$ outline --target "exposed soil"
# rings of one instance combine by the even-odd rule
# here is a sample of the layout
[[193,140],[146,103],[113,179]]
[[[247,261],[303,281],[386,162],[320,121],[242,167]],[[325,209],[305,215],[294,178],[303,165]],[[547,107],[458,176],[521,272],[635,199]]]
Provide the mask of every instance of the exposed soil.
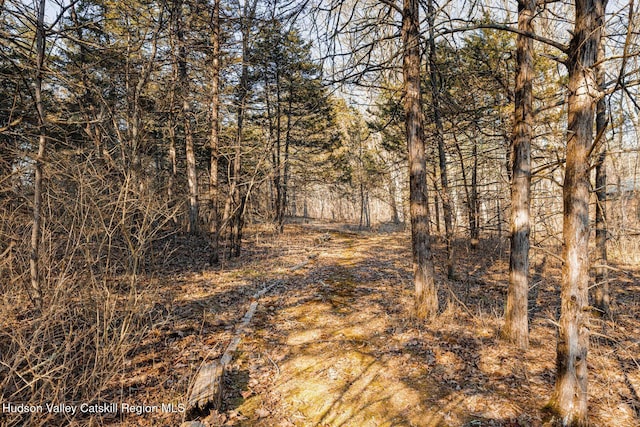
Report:
[[[331,224],[289,225],[283,237],[265,230],[255,229],[242,257],[217,268],[208,267],[206,249],[196,250],[186,243],[166,265],[175,270],[162,277],[149,278],[141,288],[155,289],[150,295],[161,295],[149,317],[150,334],[129,356],[121,374],[102,399],[150,406],[185,403],[196,372],[201,364],[220,358],[231,338],[235,327],[248,308],[251,294],[269,285],[277,284],[262,299],[224,380],[223,406],[200,418],[207,425],[278,426],[542,426],[543,408],[552,390],[554,377],[556,325],[559,303],[559,263],[553,256],[540,252],[532,257],[531,348],[523,354],[499,338],[507,278],[507,241],[482,240],[478,249],[468,250],[462,241],[457,245],[456,266],[458,281],[445,281],[442,274],[443,246],[434,243],[440,286],[441,315],[433,323],[423,324],[412,319],[411,259],[408,233],[390,228],[376,232],[359,232]],[[590,420],[596,426],[640,426],[640,364],[640,280],[634,267],[618,265],[611,273],[616,315],[613,320],[593,317],[590,356]],[[101,418],[100,423],[111,425],[180,425],[185,414],[158,411],[141,415],[133,413]]]

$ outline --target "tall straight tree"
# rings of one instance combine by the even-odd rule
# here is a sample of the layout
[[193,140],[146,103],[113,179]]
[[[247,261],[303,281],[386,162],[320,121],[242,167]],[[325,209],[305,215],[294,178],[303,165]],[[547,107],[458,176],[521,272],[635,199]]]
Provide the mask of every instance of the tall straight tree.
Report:
[[447,272],[447,276],[451,279],[455,276],[453,258],[453,214],[451,192],[449,185],[443,126],[440,108],[440,89],[438,83],[438,77],[436,61],[436,54],[435,31],[434,25],[435,21],[435,9],[433,4],[433,0],[428,0],[427,7],[427,17],[429,28],[429,42],[428,59],[430,76],[432,100],[433,118],[435,126],[435,136],[437,143],[439,158],[440,180],[442,193],[441,196],[442,201],[445,226],[445,235],[447,260],[446,264]]
[[564,241],[561,298],[561,310],[557,351],[555,390],[548,405],[556,417],[556,424],[564,426],[587,426],[587,384],[587,358],[589,339],[589,303],[588,298],[589,270],[589,214],[590,174],[589,157],[594,140],[593,133],[596,105],[601,94],[596,75],[596,63],[601,36],[601,21],[599,17],[604,16],[606,0],[575,0],[575,21],[566,62],[568,70],[568,120],[565,176],[563,190],[563,237]]
[[420,79],[420,63],[419,0],[404,0],[402,14],[403,72],[404,84],[403,88],[405,121],[409,161],[410,201],[410,209],[411,225],[416,317],[420,319],[431,318],[437,314],[438,304],[437,291],[429,237],[426,179],[426,160],[425,156],[423,120]]
[[[607,264],[607,236],[606,199],[607,176],[606,165],[607,149],[604,135],[607,125],[607,114],[605,97],[601,97],[597,102],[596,111],[596,136],[598,140],[594,143],[602,142],[602,148],[595,163],[595,192],[597,201],[595,209],[595,244],[597,265],[595,271],[595,288],[593,298],[593,305],[604,315],[610,314],[610,301]],[[605,83],[604,65],[600,62],[604,59],[604,34],[602,34],[598,54],[598,64],[596,70],[596,74],[599,87],[602,91]],[[600,28],[604,22],[604,16],[598,17]]]
[[40,308],[42,304],[42,296],[39,269],[39,249],[42,235],[41,231],[42,225],[42,185],[43,165],[47,139],[46,134],[46,122],[45,109],[42,94],[44,67],[46,35],[45,22],[45,16],[46,0],[41,0],[37,3],[36,12],[36,68],[34,94],[37,113],[39,133],[38,149],[35,161],[34,184],[33,219],[31,238],[30,273],[31,278],[32,296],[37,307]]
[[[505,313],[505,324],[502,332],[504,337],[522,349],[526,349],[529,343],[528,320],[528,294],[530,214],[531,156],[532,122],[532,83],[534,75],[533,64],[533,39],[523,34],[518,34],[517,38],[514,127],[511,145],[511,221],[509,280]],[[518,0],[518,29],[524,32],[533,33],[533,21],[537,0]]]
[[218,169],[219,147],[219,120],[220,98],[219,90],[220,72],[220,0],[214,0],[211,22],[211,49],[212,60],[211,73],[211,122],[210,145],[210,179],[209,198],[210,208],[209,229],[212,248],[212,252],[210,257],[212,263],[217,263],[219,259],[219,249],[218,245],[219,239],[218,190]]
[[199,213],[197,171],[193,133],[191,125],[191,109],[188,72],[187,63],[187,49],[184,32],[183,12],[182,14],[183,0],[176,0],[174,4],[174,20],[173,18],[174,31],[177,43],[177,62],[179,78],[178,84],[180,97],[182,104],[182,114],[184,138],[185,142],[186,165],[188,192],[188,203],[189,233],[198,233],[198,211]]
[[249,67],[250,55],[250,44],[251,28],[255,19],[258,0],[246,0],[242,8],[240,23],[242,38],[242,61],[237,92],[237,125],[234,144],[234,152],[229,180],[230,181],[228,194],[225,200],[225,204],[221,228],[230,223],[230,254],[236,257],[240,255],[245,204],[245,195],[240,191],[242,162],[242,141],[244,133],[244,124],[250,88],[250,71]]

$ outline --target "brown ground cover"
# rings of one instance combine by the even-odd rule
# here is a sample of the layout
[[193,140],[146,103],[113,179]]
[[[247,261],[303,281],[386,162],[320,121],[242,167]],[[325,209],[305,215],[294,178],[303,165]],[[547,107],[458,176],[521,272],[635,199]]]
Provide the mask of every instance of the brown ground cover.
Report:
[[[532,260],[532,289],[530,294],[531,348],[523,354],[499,339],[507,276],[507,242],[494,239],[483,240],[477,250],[469,250],[459,241],[456,253],[457,281],[443,280],[443,247],[435,242],[436,264],[440,280],[441,315],[433,323],[422,324],[412,319],[411,265],[408,233],[401,231],[359,232],[333,224],[289,225],[283,237],[259,228],[253,230],[242,257],[215,269],[206,265],[206,252],[183,246],[167,262],[168,274],[147,279],[143,287],[149,289],[149,332],[143,342],[129,353],[120,373],[102,399],[148,405],[185,402],[198,367],[221,356],[249,305],[252,294],[268,285],[278,284],[263,297],[224,380],[223,406],[200,418],[206,425],[277,426],[542,426],[542,409],[553,387],[560,270],[559,260],[546,253],[535,253]],[[630,266],[618,265],[611,272],[616,315],[613,320],[593,317],[590,357],[590,419],[595,426],[640,426],[640,367],[637,356],[640,349],[639,273]],[[185,414],[158,412],[142,415],[126,414],[98,419],[99,425],[180,425]]]

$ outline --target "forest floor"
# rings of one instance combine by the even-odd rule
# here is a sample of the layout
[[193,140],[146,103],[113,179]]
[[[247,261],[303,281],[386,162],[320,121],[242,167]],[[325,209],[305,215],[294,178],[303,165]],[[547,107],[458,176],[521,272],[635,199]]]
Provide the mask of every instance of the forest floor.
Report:
[[[222,407],[201,418],[206,425],[261,426],[542,426],[543,408],[552,391],[555,368],[556,325],[559,308],[560,263],[553,255],[537,254],[532,259],[533,278],[530,299],[531,346],[527,352],[518,351],[499,338],[507,283],[507,241],[483,240],[477,250],[468,249],[461,241],[456,247],[456,280],[443,280],[443,246],[435,242],[436,268],[439,277],[441,313],[433,323],[423,324],[412,318],[411,264],[409,234],[389,227],[371,233],[333,224],[289,224],[282,236],[259,228],[251,231],[242,256],[213,269],[207,263],[206,244],[196,251],[193,242],[185,242],[166,263],[167,274],[142,279],[140,294],[148,296],[151,309],[147,337],[133,350],[104,398],[143,405],[185,404],[199,366],[221,357],[257,290],[276,285],[263,296],[224,379]],[[611,272],[615,314],[614,320],[593,319],[589,366],[590,419],[595,426],[640,426],[640,272],[630,266],[618,265]],[[128,414],[101,420],[106,425],[178,426],[185,414],[158,411],[142,415]]]

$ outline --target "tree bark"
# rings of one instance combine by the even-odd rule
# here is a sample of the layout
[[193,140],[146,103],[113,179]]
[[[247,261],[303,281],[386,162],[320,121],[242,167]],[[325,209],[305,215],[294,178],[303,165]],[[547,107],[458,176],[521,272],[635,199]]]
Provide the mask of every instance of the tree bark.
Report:
[[247,99],[249,94],[249,47],[250,27],[255,15],[257,0],[253,0],[250,4],[248,0],[244,5],[242,21],[242,65],[238,92],[237,125],[235,139],[235,145],[232,169],[230,179],[230,189],[226,200],[223,221],[223,226],[231,221],[230,241],[230,255],[239,256],[241,250],[242,230],[244,224],[243,219],[245,203],[245,198],[240,191],[242,144]]
[[589,237],[589,153],[592,147],[595,106],[600,94],[594,67],[600,42],[601,30],[597,17],[604,16],[605,2],[601,0],[575,0],[575,22],[573,34],[569,47],[567,63],[568,73],[568,137],[566,155],[566,167],[563,191],[564,216],[563,223],[563,260],[560,319],[557,352],[555,389],[548,406],[556,418],[556,424],[566,426],[588,426],[587,405],[587,359],[589,339],[589,328],[588,277],[589,261],[588,243]]
[[409,160],[410,202],[410,212],[412,232],[412,244],[416,317],[420,319],[431,318],[437,314],[438,300],[428,229],[426,181],[426,163],[423,136],[423,115],[421,106],[419,32],[419,0],[403,0],[402,31],[403,52],[404,102],[405,121]]
[[474,160],[472,171],[471,184],[469,184],[462,150],[456,136],[454,134],[455,147],[459,158],[463,183],[468,209],[468,216],[470,243],[471,249],[476,249],[478,242],[478,232],[477,227],[478,223],[477,200],[477,144],[474,143],[472,151],[473,162]]
[[274,186],[276,190],[276,213],[275,217],[276,227],[280,232],[283,221],[282,215],[283,191],[282,181],[283,177],[282,152],[282,139],[281,132],[282,126],[281,122],[282,116],[282,104],[281,95],[280,76],[279,63],[276,59],[275,83],[276,95],[276,129],[275,152],[275,165]]
[[218,203],[218,194],[219,190],[218,175],[219,141],[219,109],[220,105],[219,92],[220,64],[220,0],[214,0],[211,24],[212,30],[211,40],[212,48],[211,105],[210,159],[209,196],[210,210],[209,229],[211,244],[211,251],[210,259],[212,264],[218,263],[219,259],[219,226]]
[[435,17],[435,9],[433,5],[433,0],[429,0],[427,4],[428,21],[429,29],[429,51],[428,56],[431,86],[433,114],[435,129],[435,134],[439,156],[440,177],[442,193],[441,197],[442,199],[445,229],[446,251],[447,259],[446,263],[447,277],[451,279],[455,277],[455,270],[453,260],[453,213],[451,193],[448,181],[446,153],[445,148],[439,99],[438,75],[436,67],[436,51],[434,21]]
[[292,81],[289,86],[287,116],[287,121],[285,133],[285,141],[283,167],[282,190],[280,205],[280,213],[279,232],[282,233],[284,229],[284,225],[286,212],[286,208],[288,204],[288,192],[290,169],[290,158],[291,138],[293,107],[294,86]]
[[175,7],[175,28],[178,45],[178,63],[180,86],[180,92],[182,103],[182,114],[186,156],[186,166],[188,190],[188,197],[189,227],[188,231],[192,234],[198,234],[198,213],[199,209],[198,198],[198,192],[197,169],[194,146],[193,133],[191,127],[191,111],[189,99],[189,86],[187,64],[187,55],[184,37],[184,31],[182,19],[182,0],[177,0]]
[[[517,37],[517,63],[516,68],[514,130],[511,152],[512,157],[511,204],[511,212],[510,223],[511,227],[510,246],[509,281],[505,312],[505,323],[502,333],[504,338],[525,350],[529,343],[528,318],[528,284],[529,262],[531,159],[532,115],[533,48],[533,39],[520,34]],[[520,0],[518,6],[518,28],[523,31],[534,33],[532,22],[535,15],[536,0]]]
[[198,214],[199,210],[198,195],[197,167],[195,155],[193,135],[190,122],[191,116],[190,104],[188,100],[184,100],[183,105],[183,114],[185,138],[186,158],[187,176],[189,196],[188,200],[189,214],[189,232],[192,234],[197,234],[199,230],[198,223]]
[[45,110],[42,95],[42,91],[45,51],[46,36],[44,19],[45,15],[46,1],[40,0],[36,10],[37,14],[36,29],[36,72],[34,93],[38,118],[39,134],[37,155],[35,159],[33,217],[33,224],[31,238],[30,275],[33,301],[39,310],[42,306],[42,291],[39,272],[40,267],[39,262],[39,249],[41,241],[42,213],[42,187],[43,165],[47,139],[46,134],[46,121]]
[[[596,261],[598,265],[595,270],[595,285],[593,297],[593,304],[602,314],[607,316],[611,315],[607,263],[607,227],[606,204],[607,178],[606,161],[607,153],[606,142],[602,142],[602,149],[596,161],[595,175],[595,192],[597,200],[595,215],[595,233]],[[596,134],[603,141],[605,137],[604,133],[607,125],[605,97],[601,97],[598,101],[596,107]],[[596,76],[599,88],[603,90],[605,76],[603,65],[599,62],[604,59],[604,43],[602,43],[603,34],[601,34],[601,40],[598,51],[598,65],[596,69]],[[604,16],[598,16],[598,25],[602,28],[604,24]]]
[[474,143],[472,150],[473,164],[471,182],[470,213],[470,222],[471,248],[474,249],[478,247],[480,232],[480,215],[478,193],[478,160],[477,143]]

